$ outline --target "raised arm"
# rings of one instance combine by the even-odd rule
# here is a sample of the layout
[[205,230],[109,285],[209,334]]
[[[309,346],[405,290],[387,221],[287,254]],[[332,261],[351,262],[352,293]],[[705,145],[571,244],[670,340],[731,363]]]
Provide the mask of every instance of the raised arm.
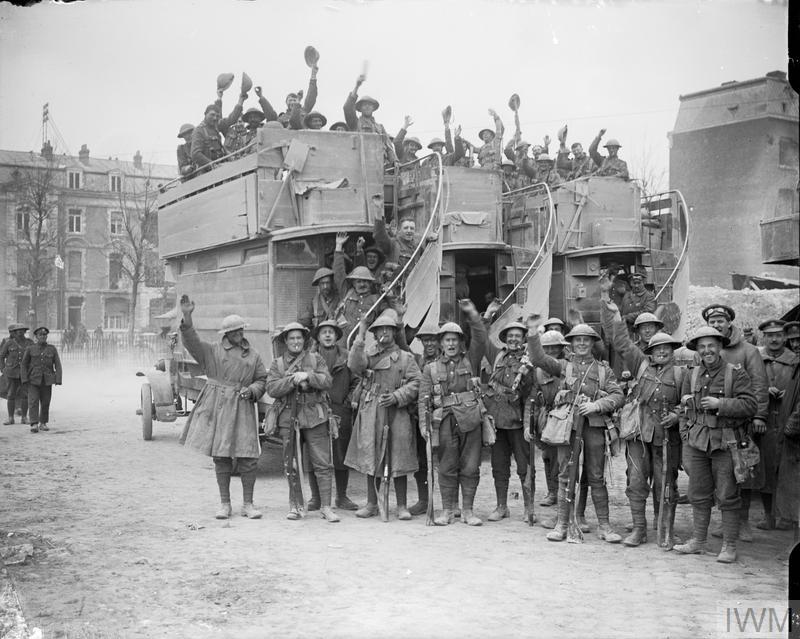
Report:
[[186,295],[182,295],[180,302],[180,306],[183,317],[180,326],[181,335],[183,344],[204,371],[205,371],[212,356],[213,347],[199,338],[193,326],[192,315],[195,305]]
[[317,78],[318,66],[315,64],[311,69],[311,73],[308,88],[303,105],[303,109],[307,114],[314,108],[318,94]]
[[605,133],[606,129],[601,129],[597,136],[594,138],[589,147],[588,152],[590,156],[597,166],[599,168],[603,162],[604,158],[598,151],[598,146],[602,137]]
[[259,104],[265,116],[267,122],[278,120],[278,114],[267,99],[263,95],[262,88],[258,85],[255,89],[255,92],[258,97]]
[[555,376],[561,376],[562,372],[562,366],[561,361],[546,354],[543,349],[538,331],[530,331],[528,335],[527,344],[528,357],[534,365],[540,368],[550,375]]

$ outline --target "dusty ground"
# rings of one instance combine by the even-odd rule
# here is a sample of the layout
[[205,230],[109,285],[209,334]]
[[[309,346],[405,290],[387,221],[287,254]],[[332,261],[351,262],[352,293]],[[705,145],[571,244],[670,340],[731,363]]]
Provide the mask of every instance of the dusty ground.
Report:
[[[255,502],[267,513],[259,522],[236,517],[228,523],[212,519],[217,502],[211,461],[178,445],[179,424],[155,424],[155,441],[143,442],[137,415],[139,380],[129,371],[82,372],[69,369],[54,396],[52,433],[30,434],[26,426],[5,426],[0,433],[0,545],[33,543],[35,555],[23,565],[8,568],[30,627],[42,628],[45,638],[156,637],[439,637],[718,637],[720,608],[742,600],[785,600],[786,576],[785,550],[791,534],[756,532],[756,544],[741,544],[740,561],[731,567],[717,564],[713,555],[687,557],[660,551],[652,542],[635,550],[606,544],[589,535],[583,546],[546,542],[544,528],[523,525],[521,501],[512,501],[513,518],[474,529],[458,523],[447,528],[425,527],[423,517],[410,522],[358,520],[349,512],[338,525],[328,524],[314,513],[302,522],[284,520],[287,493],[275,449],[262,455]],[[612,494],[612,520],[620,527],[629,520],[624,493],[624,470],[620,461]],[[476,512],[485,519],[494,504],[489,462],[484,462]],[[355,475],[351,493],[355,501],[364,502],[364,479]],[[690,508],[680,506],[677,532],[688,533]],[[760,508],[754,507],[753,520],[760,518]],[[235,507],[241,491],[235,483]],[[545,494],[539,485],[537,501]],[[718,552],[719,539],[710,544]]]

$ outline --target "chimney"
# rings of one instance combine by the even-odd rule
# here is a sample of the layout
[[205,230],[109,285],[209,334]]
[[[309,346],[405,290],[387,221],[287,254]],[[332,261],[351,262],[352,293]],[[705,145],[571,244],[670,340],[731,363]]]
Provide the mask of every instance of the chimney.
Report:
[[53,149],[52,145],[49,141],[45,141],[42,147],[41,151],[41,155],[48,161],[53,161]]
[[133,158],[133,163],[135,168],[140,170],[143,168],[142,161],[142,157],[139,150],[137,150],[136,153]]
[[86,144],[82,144],[82,145],[79,151],[79,159],[82,163],[87,164],[89,163],[89,157],[90,153],[88,148]]

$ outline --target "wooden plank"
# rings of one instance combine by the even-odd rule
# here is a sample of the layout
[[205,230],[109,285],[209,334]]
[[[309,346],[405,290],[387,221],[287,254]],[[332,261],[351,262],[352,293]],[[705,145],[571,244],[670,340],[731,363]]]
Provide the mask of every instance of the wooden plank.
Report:
[[232,178],[247,172],[255,170],[257,166],[257,158],[255,154],[251,153],[239,159],[228,162],[223,162],[210,171],[200,174],[189,180],[177,183],[175,187],[168,189],[164,194],[160,194],[158,200],[159,208],[166,207],[178,200],[191,196],[199,191],[206,189],[212,185]]

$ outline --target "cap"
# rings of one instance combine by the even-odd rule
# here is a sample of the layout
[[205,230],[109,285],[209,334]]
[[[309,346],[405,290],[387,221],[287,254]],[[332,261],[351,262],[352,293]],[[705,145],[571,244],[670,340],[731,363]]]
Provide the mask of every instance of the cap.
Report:
[[297,322],[291,322],[282,328],[276,338],[285,342],[287,336],[289,332],[293,331],[298,330],[302,332],[305,338],[307,338],[309,334],[309,329]]
[[536,159],[537,162],[552,162],[552,160],[548,154],[546,153],[540,153]]
[[43,331],[48,335],[50,331],[48,327],[42,325],[42,326],[37,327],[34,331],[33,333],[35,336],[38,332]]
[[460,337],[464,337],[464,332],[458,324],[454,322],[447,322],[438,329],[438,337],[441,338],[448,333],[452,333],[456,334]]
[[327,119],[324,115],[317,111],[311,111],[304,117],[303,121],[303,125],[308,128],[309,123],[312,118],[320,118],[322,121],[322,128],[327,124]]
[[610,139],[604,144],[604,148],[611,147],[616,147],[621,148],[622,145],[621,145],[617,139],[613,138],[611,139]]
[[220,330],[219,328],[218,333],[223,334],[247,327],[248,325],[240,315],[236,314],[231,314],[222,319]]
[[523,335],[527,335],[529,329],[524,324],[515,321],[508,324],[499,332],[498,336],[501,341],[505,343],[508,331],[512,329],[519,329],[523,331]]
[[316,286],[320,280],[326,277],[333,277],[335,272],[331,269],[326,267],[320,267],[315,273],[312,280],[312,286]]
[[321,322],[314,328],[312,332],[312,336],[315,340],[319,341],[318,337],[320,332],[322,328],[327,327],[333,328],[336,334],[336,339],[337,341],[341,339],[343,335],[343,331],[341,327],[339,327],[336,321],[332,320],[326,320]]
[[786,322],[782,320],[778,319],[771,319],[761,323],[758,328],[762,333],[775,332],[784,332]]
[[356,102],[355,107],[356,110],[361,111],[362,107],[365,103],[369,103],[373,105],[373,110],[377,110],[379,108],[380,104],[376,99],[370,96],[366,95],[363,96]]
[[179,132],[177,136],[178,138],[182,138],[183,136],[193,132],[195,126],[189,123],[186,123],[180,126]]
[[674,338],[667,333],[659,331],[649,339],[648,345],[647,345],[643,351],[647,354],[657,346],[666,344],[672,346],[673,350],[681,346],[682,342]]
[[655,315],[651,313],[647,312],[641,312],[636,318],[633,323],[634,328],[646,323],[653,323],[658,325],[659,329],[664,327],[664,323]]
[[364,254],[371,253],[376,253],[380,257],[381,261],[385,260],[385,255],[383,251],[375,244],[367,245],[363,250]]
[[634,271],[636,272],[631,273],[628,279],[631,280],[636,279],[640,279],[644,281],[646,281],[647,277],[645,273],[641,271]]
[[550,330],[544,332],[541,337],[541,346],[563,346],[568,345],[568,343],[560,332],[555,330]]
[[705,326],[697,330],[686,342],[686,347],[691,350],[697,350],[697,344],[698,340],[704,337],[713,337],[718,339],[724,347],[728,346],[730,342],[729,338],[725,337],[717,330],[709,326]]
[[791,338],[800,338],[800,322],[796,321],[789,321],[784,326],[784,330],[788,339]]
[[346,277],[346,279],[356,280],[358,279],[362,280],[366,280],[374,282],[375,280],[372,274],[366,266],[356,266]]
[[701,313],[703,319],[707,321],[712,317],[716,315],[724,316],[729,321],[733,321],[735,318],[735,313],[732,308],[721,304],[713,304],[703,309]]
[[593,328],[586,324],[577,324],[572,329],[564,338],[568,341],[578,336],[587,336],[592,338],[597,341],[601,340],[601,338]]

